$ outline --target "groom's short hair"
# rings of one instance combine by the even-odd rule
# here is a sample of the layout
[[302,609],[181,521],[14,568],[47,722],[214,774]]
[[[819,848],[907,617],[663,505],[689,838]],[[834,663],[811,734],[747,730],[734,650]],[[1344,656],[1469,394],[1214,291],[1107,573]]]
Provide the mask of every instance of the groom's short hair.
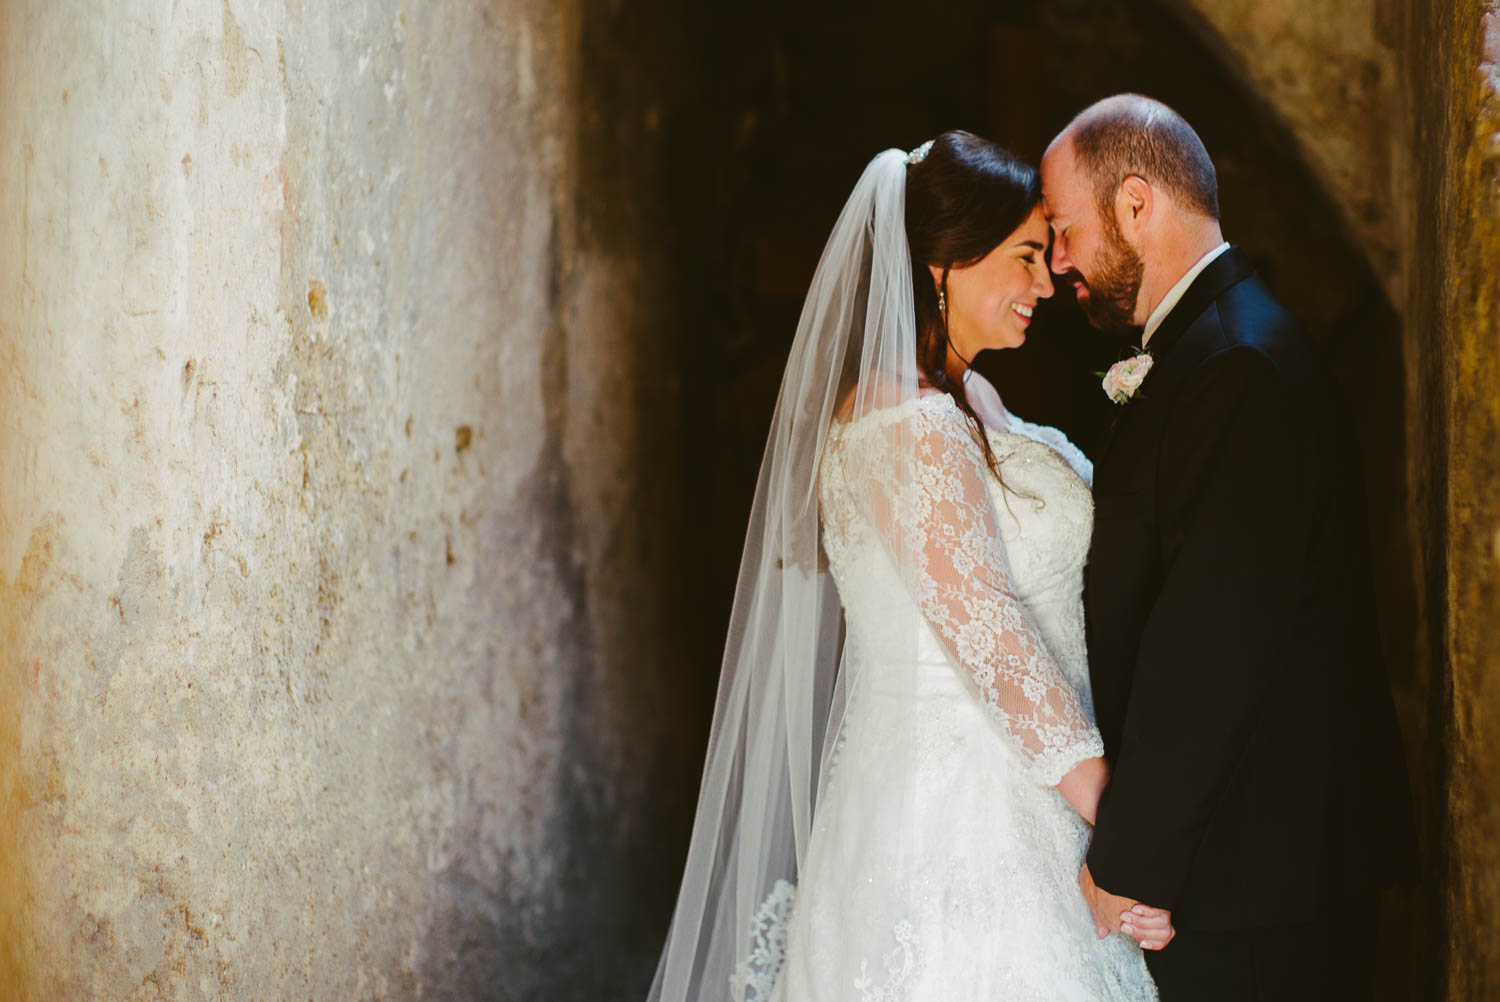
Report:
[[1076,162],[1091,180],[1102,213],[1109,215],[1118,187],[1128,175],[1137,175],[1169,192],[1182,205],[1215,220],[1219,218],[1217,179],[1214,165],[1197,133],[1179,114],[1165,104],[1140,94],[1120,94],[1097,102],[1076,116],[1063,133],[1072,143]]

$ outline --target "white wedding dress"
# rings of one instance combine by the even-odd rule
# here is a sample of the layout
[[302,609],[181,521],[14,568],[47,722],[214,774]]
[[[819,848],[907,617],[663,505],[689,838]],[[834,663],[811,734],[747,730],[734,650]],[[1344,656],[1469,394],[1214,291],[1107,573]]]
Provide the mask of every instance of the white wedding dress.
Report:
[[[988,472],[967,418],[947,394],[927,394],[851,422],[833,424],[818,483],[826,552],[845,612],[847,709],[824,770],[797,887],[780,882],[755,918],[753,943],[734,980],[748,1002],[921,1002],[1150,1000],[1157,998],[1138,946],[1118,933],[1100,942],[1077,882],[1090,831],[1053,786],[1078,760],[1102,753],[1089,695],[1081,591],[1092,522],[1091,464],[1060,432],[1019,421],[997,405],[985,419],[1007,491]],[[897,441],[916,446],[916,459],[882,456]]]

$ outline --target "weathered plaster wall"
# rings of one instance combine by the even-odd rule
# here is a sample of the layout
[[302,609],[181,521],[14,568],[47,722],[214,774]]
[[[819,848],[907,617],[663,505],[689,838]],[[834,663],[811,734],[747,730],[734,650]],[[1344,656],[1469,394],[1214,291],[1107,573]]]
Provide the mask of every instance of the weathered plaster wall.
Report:
[[1331,0],[1316,2],[1249,0],[1163,0],[1178,12],[1295,134],[1304,157],[1344,212],[1350,232],[1357,238],[1392,299],[1401,299],[1407,258],[1401,243],[1400,198],[1410,196],[1399,172],[1407,133],[1403,106],[1400,13],[1395,0]]
[[[714,285],[754,253],[758,278],[798,297],[806,278],[762,247],[719,249],[711,221],[759,210],[743,193],[806,182],[813,143],[777,123],[804,120],[812,85],[795,75],[795,32],[766,14],[762,40],[696,5],[526,0],[313,4],[143,0],[125,13],[76,1],[0,0],[0,887],[0,999],[639,997],[677,880],[728,598],[710,586],[737,551],[744,505],[759,438],[724,436],[754,395],[714,397],[759,350],[724,319],[760,299]],[[1407,506],[1416,597],[1416,694],[1403,705],[1425,800],[1431,997],[1482,998],[1500,992],[1497,860],[1500,496],[1495,66],[1494,0],[1473,8],[1443,0],[1169,0],[1294,137],[1402,314],[1406,428]],[[850,169],[891,136],[890,102],[848,98],[871,121]],[[726,61],[757,95],[740,107],[702,82],[720,79]],[[1360,402],[1370,442],[1387,441],[1378,400]],[[910,44],[905,9],[891,6],[893,60]],[[989,16],[1036,29],[1034,8],[1019,3]],[[828,51],[847,43],[847,21],[829,15]],[[932,40],[942,68],[955,65],[952,41]],[[1357,335],[1342,350],[1359,383]],[[1339,327],[1367,322],[1334,304]]]
[[[666,652],[654,579],[671,554],[646,535],[670,508],[671,463],[643,446],[673,398],[639,394],[642,266],[592,241],[578,213],[581,5],[553,0],[322,3],[154,0],[124,5],[8,0],[0,5],[0,805],[0,994],[9,999],[602,998],[602,985],[640,984],[644,949],[624,859],[648,811],[649,742],[635,739]],[[589,964],[565,963],[586,942]]]

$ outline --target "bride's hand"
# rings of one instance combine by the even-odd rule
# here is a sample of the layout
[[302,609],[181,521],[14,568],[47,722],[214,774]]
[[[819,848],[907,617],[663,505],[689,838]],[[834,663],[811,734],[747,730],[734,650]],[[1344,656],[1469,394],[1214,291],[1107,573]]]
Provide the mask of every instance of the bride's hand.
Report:
[[1143,949],[1158,950],[1165,948],[1175,936],[1175,928],[1171,925],[1171,911],[1151,907],[1129,898],[1111,894],[1096,885],[1086,864],[1081,870],[1079,879],[1080,889],[1093,914],[1097,935],[1101,940],[1113,932],[1120,932],[1137,940]]

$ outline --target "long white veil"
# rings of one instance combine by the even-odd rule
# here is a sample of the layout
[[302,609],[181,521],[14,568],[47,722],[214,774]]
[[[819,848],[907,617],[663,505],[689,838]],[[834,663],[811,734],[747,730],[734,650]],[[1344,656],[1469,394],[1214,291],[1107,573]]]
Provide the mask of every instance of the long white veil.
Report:
[[766,941],[766,915],[787,910],[808,843],[819,780],[842,723],[848,681],[840,676],[842,621],[840,601],[821,551],[818,494],[819,466],[833,421],[857,419],[912,399],[919,393],[911,265],[905,223],[907,153],[888,149],[868,164],[834,226],[807,295],[775,409],[746,536],[689,854],[674,917],[649,998],[653,1002],[760,998],[780,956],[780,944]]

